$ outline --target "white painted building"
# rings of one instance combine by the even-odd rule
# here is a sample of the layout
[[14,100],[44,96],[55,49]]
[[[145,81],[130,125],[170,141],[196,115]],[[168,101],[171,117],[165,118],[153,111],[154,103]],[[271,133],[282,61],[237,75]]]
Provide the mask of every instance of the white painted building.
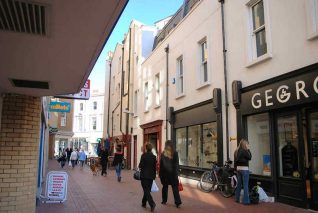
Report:
[[96,90],[92,90],[91,95],[89,100],[74,100],[74,117],[73,122],[74,130],[73,128],[74,135],[72,139],[73,141],[73,147],[78,148],[82,148],[86,151],[91,155],[96,155],[98,141],[97,140],[98,138],[102,138],[103,130],[104,106],[104,95],[103,91]]

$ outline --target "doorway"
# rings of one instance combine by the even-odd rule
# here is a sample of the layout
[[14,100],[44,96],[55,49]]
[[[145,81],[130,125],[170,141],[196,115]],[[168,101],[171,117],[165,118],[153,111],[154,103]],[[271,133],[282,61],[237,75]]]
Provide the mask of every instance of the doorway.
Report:
[[148,141],[151,145],[152,143],[153,148],[152,149],[152,153],[157,157],[158,157],[158,153],[159,155],[158,150],[159,150],[158,143],[159,145],[158,138],[158,133],[152,133],[148,135]]

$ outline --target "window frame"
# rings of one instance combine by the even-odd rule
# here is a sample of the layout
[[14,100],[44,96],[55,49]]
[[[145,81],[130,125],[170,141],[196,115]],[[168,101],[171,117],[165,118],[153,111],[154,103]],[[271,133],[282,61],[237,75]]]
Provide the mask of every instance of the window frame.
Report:
[[67,117],[66,112],[61,112],[61,116],[59,117],[61,117],[60,124],[61,127],[66,127],[67,119]]
[[147,82],[145,82],[144,87],[144,112],[148,112],[149,110],[149,83]]
[[134,93],[134,98],[133,102],[134,100],[133,107],[133,113],[134,117],[136,117],[139,115],[137,114],[138,108],[138,90],[135,90]]
[[[199,89],[205,86],[210,84],[209,66],[208,59],[209,54],[208,47],[207,37],[205,35],[205,37],[201,39],[198,43],[198,57],[199,63],[198,72],[199,70],[198,77]],[[206,48],[206,52],[204,52],[203,53],[203,44],[205,44]],[[204,67],[206,67],[206,81],[204,81],[205,71]],[[208,56],[204,57],[204,53]],[[206,58],[205,59],[205,60],[202,59]],[[206,66],[203,65],[206,64]]]
[[[91,117],[91,122],[92,120],[91,126],[92,124],[91,128],[92,126],[92,130],[97,130],[97,118],[98,117],[95,116]],[[95,129],[94,126],[94,120],[95,122]]]
[[[246,67],[248,68],[272,58],[272,51],[271,32],[269,15],[268,6],[268,0],[248,0],[246,4],[247,16],[247,62]],[[264,25],[254,30],[253,7],[262,1],[263,2],[264,16]],[[260,56],[257,56],[256,37],[256,33],[261,31],[265,28],[265,39],[267,50],[266,48],[266,53]]]
[[97,101],[93,101],[93,110],[97,110]]
[[80,111],[83,111],[84,107],[84,104],[82,103],[80,103]]
[[[176,79],[176,92],[177,98],[181,97],[185,95],[184,88],[184,66],[183,55],[182,55],[178,57],[176,61],[177,66]],[[180,72],[181,71],[183,72]]]
[[306,6],[307,24],[307,38],[308,40],[312,40],[318,37],[318,0],[306,0]]
[[161,106],[160,93],[160,73],[157,73],[155,76],[155,83],[154,81],[155,87],[155,107],[159,107]]

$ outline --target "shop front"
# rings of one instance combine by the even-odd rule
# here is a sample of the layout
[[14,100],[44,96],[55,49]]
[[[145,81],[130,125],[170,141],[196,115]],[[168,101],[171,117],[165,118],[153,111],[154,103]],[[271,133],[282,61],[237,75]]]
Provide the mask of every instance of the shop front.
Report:
[[250,143],[250,148],[253,157],[250,163],[251,179],[252,186],[257,182],[261,182],[262,187],[268,192],[276,197],[278,201],[305,208],[318,209],[318,116],[318,63],[263,82],[244,88],[239,88],[241,84],[237,81],[233,82],[233,102],[237,110],[237,119],[238,139],[247,138]]
[[222,110],[217,110],[212,100],[208,100],[208,101],[194,105],[193,106],[178,110],[174,112],[173,132],[176,150],[179,154],[180,172],[182,176],[198,180],[203,172],[211,168],[211,165],[206,161],[216,161],[220,166],[223,162],[223,149],[222,116]]

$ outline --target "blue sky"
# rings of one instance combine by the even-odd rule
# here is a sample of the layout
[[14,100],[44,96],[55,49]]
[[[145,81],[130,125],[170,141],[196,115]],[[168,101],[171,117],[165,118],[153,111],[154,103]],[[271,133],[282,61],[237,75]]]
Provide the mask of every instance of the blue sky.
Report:
[[104,48],[95,65],[91,73],[89,78],[91,81],[91,90],[96,89],[103,90],[105,81],[105,64],[107,57],[107,51],[113,51],[117,43],[121,43],[123,39],[124,35],[128,30],[129,25],[132,20],[136,20],[148,25],[153,25],[153,23],[159,20],[171,15],[175,13],[182,4],[184,0],[130,0],[127,5],[116,25]]

